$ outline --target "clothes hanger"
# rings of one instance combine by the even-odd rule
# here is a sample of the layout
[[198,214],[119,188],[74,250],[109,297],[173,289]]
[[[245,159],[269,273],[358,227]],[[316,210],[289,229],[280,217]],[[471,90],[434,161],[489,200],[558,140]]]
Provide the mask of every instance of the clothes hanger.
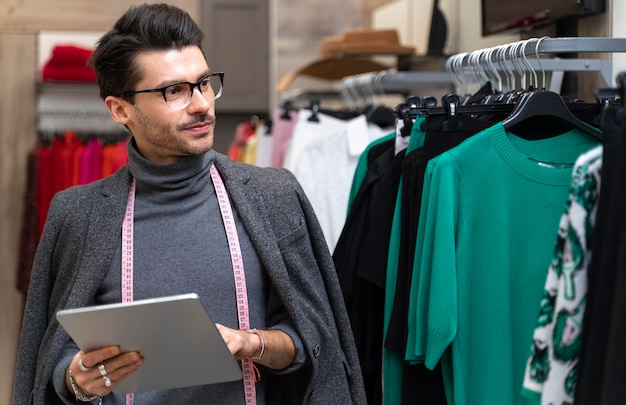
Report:
[[382,82],[385,72],[381,71],[364,76],[365,85],[368,85],[371,92],[371,96],[369,100],[369,105],[365,108],[363,112],[368,122],[373,123],[382,128],[392,127],[395,123],[396,115],[394,110],[380,102],[379,99],[383,99],[385,95],[385,91]]
[[405,102],[398,104],[394,112],[398,120],[403,121],[403,125],[400,131],[400,135],[403,137],[407,137],[411,135],[414,117],[413,118],[412,109],[427,107],[432,107],[436,106],[437,101],[433,96],[428,96],[423,99],[417,96],[408,96],[405,101]]
[[510,115],[501,122],[504,128],[514,133],[526,122],[542,118],[556,119],[568,128],[575,128],[597,139],[602,139],[602,135],[600,131],[582,121],[572,114],[568,107],[561,96],[553,91],[543,90],[538,90],[525,93],[516,105]]
[[[551,122],[561,124],[552,128],[551,131],[557,129],[556,133],[549,133],[543,132],[536,134],[543,137],[563,133],[558,131],[564,127],[570,129],[575,128],[597,139],[602,139],[602,134],[600,131],[577,118],[570,110],[560,94],[547,90],[544,89],[531,91],[524,93],[515,105],[511,114],[502,121],[504,128],[514,133],[519,132],[523,132],[523,125],[530,123],[537,123],[539,128],[546,127],[546,123],[540,121],[548,119]],[[523,58],[532,71],[532,68],[525,57],[525,50],[521,49],[521,54]],[[543,74],[544,73],[539,56],[537,55],[538,64]],[[535,85],[539,84],[535,71]],[[535,49],[539,48],[540,38]],[[544,82],[541,86],[545,86],[545,73],[544,76]],[[535,139],[537,135],[530,135]]]
[[311,114],[307,120],[309,122],[320,122],[319,116],[318,115],[320,111],[320,100],[318,99],[311,99],[310,102],[310,106]]
[[295,109],[293,101],[289,100],[287,100],[283,102],[282,107],[283,110],[281,116],[280,114],[280,119],[285,120],[291,120],[291,116],[289,112],[297,110]]

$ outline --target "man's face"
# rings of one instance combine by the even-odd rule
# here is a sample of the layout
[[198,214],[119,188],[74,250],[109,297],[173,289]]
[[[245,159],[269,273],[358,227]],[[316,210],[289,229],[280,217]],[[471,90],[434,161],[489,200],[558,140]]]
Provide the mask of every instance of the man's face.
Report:
[[[123,103],[127,119],[125,123],[133,134],[139,151],[142,156],[151,161],[164,164],[171,163],[183,156],[204,153],[212,147],[213,143],[215,119],[215,103],[210,92],[202,93],[195,87],[189,105],[178,111],[171,109],[166,103],[161,92],[141,93],[135,95],[135,104]],[[194,83],[210,72],[201,50],[195,46],[188,46],[181,50],[153,51],[142,52],[137,57],[137,62],[143,77],[134,90],[152,89],[183,81]]]

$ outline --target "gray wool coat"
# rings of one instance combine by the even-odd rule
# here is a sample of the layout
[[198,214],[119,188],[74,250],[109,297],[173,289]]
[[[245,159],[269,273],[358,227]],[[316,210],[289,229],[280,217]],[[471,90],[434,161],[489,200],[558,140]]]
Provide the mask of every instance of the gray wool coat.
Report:
[[[223,179],[231,200],[248,232],[261,261],[280,296],[302,339],[309,361],[304,368],[290,375],[278,376],[266,372],[268,404],[366,404],[365,393],[355,345],[333,262],[314,212],[301,187],[291,173],[283,169],[261,168],[234,162],[227,157],[216,153],[215,163]],[[108,270],[118,245],[131,177],[126,165],[111,176],[88,185],[74,187],[57,194],[51,203],[49,214],[34,262],[21,333],[13,394],[13,405],[60,403],[49,382],[57,361],[69,338],[54,316],[59,309],[86,306],[91,302]]]

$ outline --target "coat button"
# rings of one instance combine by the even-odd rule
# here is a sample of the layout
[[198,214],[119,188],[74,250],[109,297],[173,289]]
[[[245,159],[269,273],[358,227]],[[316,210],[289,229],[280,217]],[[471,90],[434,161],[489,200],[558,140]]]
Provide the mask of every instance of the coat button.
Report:
[[319,345],[315,345],[313,353],[315,358],[316,356],[316,359],[319,355],[320,354],[320,350],[321,350]]

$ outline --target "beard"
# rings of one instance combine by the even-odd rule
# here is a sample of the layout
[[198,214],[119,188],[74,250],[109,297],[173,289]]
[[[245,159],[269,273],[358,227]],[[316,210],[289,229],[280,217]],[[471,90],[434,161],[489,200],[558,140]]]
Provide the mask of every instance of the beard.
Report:
[[191,120],[181,125],[170,125],[157,122],[142,113],[141,109],[135,106],[138,121],[139,129],[147,142],[163,152],[168,151],[173,155],[183,156],[190,155],[196,155],[204,153],[211,149],[213,145],[213,127],[211,127],[208,133],[198,135],[191,137],[184,133],[185,129],[193,125],[207,122],[211,123],[215,123],[215,117],[207,114],[194,115]]

